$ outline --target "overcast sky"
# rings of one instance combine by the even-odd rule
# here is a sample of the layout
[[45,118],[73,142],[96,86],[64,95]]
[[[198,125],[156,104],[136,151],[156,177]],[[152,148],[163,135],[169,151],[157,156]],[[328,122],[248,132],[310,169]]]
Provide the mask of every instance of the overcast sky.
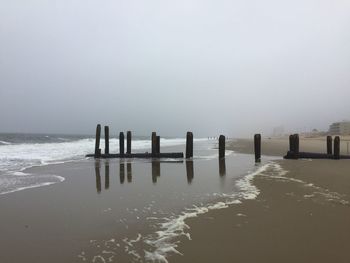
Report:
[[162,135],[179,136],[191,129],[198,136],[217,135],[221,133],[231,136],[249,136],[256,132],[271,133],[273,127],[283,125],[287,131],[301,131],[313,128],[326,129],[331,122],[350,118],[350,2],[346,0],[194,0],[56,0],[0,0],[0,132],[94,133],[96,123],[109,124],[113,132],[130,129],[139,134],[149,134],[153,129]]

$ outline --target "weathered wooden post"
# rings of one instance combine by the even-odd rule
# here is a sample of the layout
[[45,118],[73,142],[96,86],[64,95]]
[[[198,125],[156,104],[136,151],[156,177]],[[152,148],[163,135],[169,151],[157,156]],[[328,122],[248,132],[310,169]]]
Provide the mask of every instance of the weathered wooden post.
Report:
[[160,136],[156,136],[156,153],[159,154],[160,152]]
[[299,136],[298,134],[294,134],[289,136],[289,154],[288,154],[290,158],[294,159],[298,159],[299,157]]
[[100,168],[100,160],[96,160],[95,163],[95,169],[96,183],[96,187],[97,193],[100,193],[101,191],[101,183]]
[[119,148],[120,156],[123,157],[124,155],[124,133],[122,132],[120,132],[119,137]]
[[120,183],[123,184],[125,180],[125,167],[124,163],[120,163],[120,168],[119,173],[120,179]]
[[332,136],[327,136],[327,154],[332,155]]
[[294,146],[294,137],[295,136],[291,135],[289,137],[289,150],[291,153],[295,151]]
[[127,131],[127,149],[126,153],[129,154],[131,154],[131,150],[132,136],[131,131]]
[[109,189],[109,163],[107,160],[105,163],[105,189]]
[[151,139],[151,150],[152,156],[155,156],[156,152],[156,140],[157,142],[156,136],[157,138],[156,132],[152,132]]
[[187,180],[188,184],[191,184],[192,181],[194,176],[194,172],[193,161],[191,160],[186,160],[186,168]]
[[225,137],[224,135],[220,135],[219,138],[219,158],[224,158],[225,156]]
[[261,135],[259,134],[255,134],[254,137],[254,142],[255,158],[255,162],[260,162],[261,160]]
[[339,136],[336,136],[334,140],[334,159],[338,160],[339,158],[340,160],[340,140]]
[[109,154],[109,127],[107,126],[104,127],[105,139],[105,153],[106,155]]
[[294,145],[295,151],[295,158],[298,159],[299,157],[299,136],[298,134],[294,134],[294,139],[295,147]]
[[187,132],[186,139],[186,159],[192,158],[193,156],[193,133],[191,132]]
[[99,158],[101,154],[100,147],[100,142],[101,130],[101,126],[99,123],[96,128],[96,132],[95,147],[95,156],[93,157],[98,158]]
[[132,182],[132,165],[129,161],[129,163],[127,163],[127,180],[129,183]]
[[221,176],[225,176],[226,174],[226,169],[225,158],[221,158],[223,159],[219,159],[219,175]]

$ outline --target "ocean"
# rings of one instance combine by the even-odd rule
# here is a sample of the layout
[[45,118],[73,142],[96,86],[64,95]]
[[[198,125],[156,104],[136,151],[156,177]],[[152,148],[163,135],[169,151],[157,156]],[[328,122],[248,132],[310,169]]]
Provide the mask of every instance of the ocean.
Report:
[[[6,134],[0,134],[0,195],[31,188],[49,185],[56,183],[62,182],[65,178],[55,175],[35,175],[23,172],[28,168],[37,166],[83,160],[86,154],[94,153],[94,136],[82,135],[66,135],[44,134],[22,134],[8,133]],[[145,136],[133,137],[132,147],[133,151],[149,151],[151,147],[150,140]],[[161,138],[161,145],[165,147],[179,145],[186,143],[184,138]],[[119,139],[110,137],[110,146],[111,152],[119,152]],[[104,139],[101,139],[101,146],[103,149]],[[206,139],[197,139],[194,141],[201,141]]]

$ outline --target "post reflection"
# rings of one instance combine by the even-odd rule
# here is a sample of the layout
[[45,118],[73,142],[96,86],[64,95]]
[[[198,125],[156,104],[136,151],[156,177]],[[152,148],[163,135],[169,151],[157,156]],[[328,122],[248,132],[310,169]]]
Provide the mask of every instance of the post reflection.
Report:
[[191,160],[186,160],[186,168],[187,180],[188,184],[191,184],[192,181],[194,176],[194,172],[193,161]]
[[131,183],[132,181],[132,165],[131,163],[127,163],[127,179],[128,183]]
[[105,188],[106,190],[109,189],[109,161],[106,161],[105,164]]
[[220,160],[219,158],[219,172],[220,176],[225,176],[226,174],[226,169],[225,158],[221,158]]
[[152,182],[155,183],[157,182],[157,178],[160,177],[160,161],[158,160],[152,160]]
[[122,162],[120,162],[119,173],[120,180],[120,184],[123,184],[125,180],[125,164]]
[[95,169],[96,183],[96,187],[97,193],[101,193],[101,183],[100,168],[100,160],[96,160],[95,163]]

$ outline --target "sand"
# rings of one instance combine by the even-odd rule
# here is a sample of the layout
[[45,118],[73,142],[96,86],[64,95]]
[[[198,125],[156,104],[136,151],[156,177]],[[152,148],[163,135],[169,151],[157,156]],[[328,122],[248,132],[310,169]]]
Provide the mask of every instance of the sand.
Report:
[[[270,166],[271,172],[267,171],[255,177],[252,182],[260,192],[256,199],[244,201],[224,209],[214,210],[194,218],[187,219],[191,240],[184,236],[179,239],[177,250],[182,254],[171,253],[168,262],[306,262],[350,262],[350,256],[350,172],[350,160],[280,160],[288,148],[288,141],[284,139],[264,139],[262,146],[263,155],[277,156]],[[147,233],[147,226],[137,222],[137,213],[126,214],[129,228],[122,222],[117,221],[126,201],[143,207],[143,201],[147,196],[140,195],[141,189],[147,188],[166,205],[171,200],[176,200],[176,195],[171,195],[173,186],[181,184],[183,190],[188,183],[194,189],[201,183],[206,182],[211,185],[216,177],[217,187],[230,187],[230,175],[222,176],[216,159],[210,167],[199,166],[199,161],[194,162],[194,176],[186,175],[187,165],[163,164],[157,174],[153,174],[153,164],[132,163],[132,173],[125,166],[125,178],[120,175],[120,165],[117,161],[101,162],[101,174],[97,176],[94,161],[87,161],[33,168],[31,172],[45,174],[59,173],[67,179],[62,183],[5,195],[0,198],[1,217],[0,232],[0,262],[130,262],[134,257],[130,254],[124,253],[128,241],[116,240],[125,234],[137,240],[138,233]],[[322,152],[326,149],[324,139],[304,139],[300,143],[301,150]],[[228,143],[227,148],[239,152],[252,154],[252,140],[241,139]],[[227,162],[227,173],[238,168]],[[177,180],[181,174],[181,180],[175,184],[165,180]],[[176,201],[182,206],[182,199]],[[102,255],[105,261],[95,255]],[[203,193],[208,190],[197,189]],[[132,244],[126,249],[133,249]],[[282,171],[288,171],[285,175]]]
[[[350,160],[280,160],[275,162],[277,166],[281,166],[287,173],[281,176],[257,175],[252,183],[261,191],[256,200],[249,200],[237,205],[233,205],[226,209],[212,211],[200,217],[187,220],[191,235],[191,240],[183,238],[178,248],[182,255],[175,255],[170,258],[170,262],[295,262],[350,262],[350,209],[349,205],[350,197]],[[262,144],[262,150],[264,155],[283,155],[288,147],[287,139],[265,139]],[[301,149],[322,152],[325,147],[324,140],[302,139],[300,145]],[[252,153],[252,141],[242,139],[230,144],[228,148],[239,152]]]
[[[287,152],[289,148],[289,142],[288,138],[262,138],[262,154],[270,156],[284,156]],[[305,152],[326,153],[326,137],[306,138],[300,137],[300,151]],[[253,154],[253,150],[254,148],[253,144],[253,140],[249,139],[238,139],[227,142],[227,148],[235,151],[241,153]],[[341,137],[341,141],[340,146],[341,154],[350,154],[350,143],[348,137]]]

